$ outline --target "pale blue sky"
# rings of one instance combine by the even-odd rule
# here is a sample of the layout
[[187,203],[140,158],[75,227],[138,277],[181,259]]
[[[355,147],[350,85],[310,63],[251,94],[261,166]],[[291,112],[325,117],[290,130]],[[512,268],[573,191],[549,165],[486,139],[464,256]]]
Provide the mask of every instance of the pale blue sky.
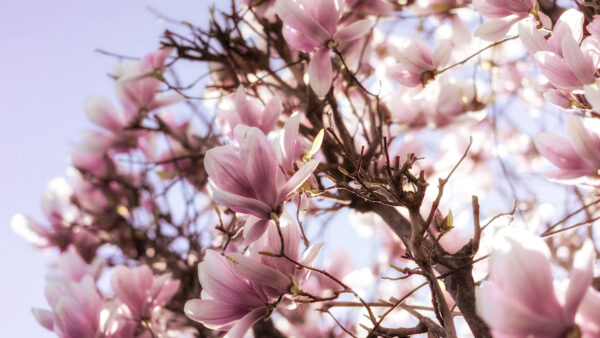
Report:
[[109,57],[94,53],[94,49],[100,48],[128,55],[140,56],[157,48],[160,34],[166,28],[145,7],[151,6],[170,16],[193,22],[206,21],[208,0],[186,1],[129,1],[115,0],[93,1],[5,1],[0,4],[0,147],[1,168],[0,173],[0,264],[2,271],[0,282],[0,325],[3,337],[49,337],[53,336],[35,322],[30,310],[31,306],[46,307],[43,291],[46,266],[52,256],[38,251],[12,232],[9,222],[15,213],[21,212],[42,220],[40,205],[41,198],[48,180],[65,174],[67,155],[71,146],[79,141],[81,130],[88,125],[83,112],[83,102],[90,95],[104,95],[114,99],[111,81],[106,75],[117,61]]

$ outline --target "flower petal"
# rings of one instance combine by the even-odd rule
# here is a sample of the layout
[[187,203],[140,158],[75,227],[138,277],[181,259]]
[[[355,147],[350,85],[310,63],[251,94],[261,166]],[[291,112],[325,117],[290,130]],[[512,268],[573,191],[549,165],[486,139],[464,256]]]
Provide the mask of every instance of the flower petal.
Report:
[[333,76],[332,66],[331,61],[330,50],[326,48],[320,48],[311,58],[308,67],[310,85],[314,92],[319,96],[325,96],[329,91],[332,84]]
[[372,25],[371,20],[363,20],[357,21],[349,25],[344,27],[335,33],[333,40],[342,44],[347,43],[357,39],[368,33]]
[[227,256],[227,260],[232,268],[237,274],[246,278],[251,282],[269,286],[273,288],[282,294],[288,291],[291,285],[291,281],[290,278],[279,271],[238,253],[232,253]]
[[330,33],[312,18],[308,14],[306,11],[301,9],[298,3],[297,3],[292,0],[277,0],[274,6],[276,12],[283,22],[312,40],[317,44],[324,44],[330,37]]
[[226,338],[243,338],[246,332],[256,323],[262,318],[263,318],[267,315],[268,311],[266,307],[261,307],[263,308],[258,308],[253,310],[236,323],[229,331],[225,337]]
[[302,166],[286,183],[280,191],[278,200],[283,202],[288,195],[296,190],[311,176],[313,172],[317,167],[319,163],[319,159],[313,159],[307,163]]

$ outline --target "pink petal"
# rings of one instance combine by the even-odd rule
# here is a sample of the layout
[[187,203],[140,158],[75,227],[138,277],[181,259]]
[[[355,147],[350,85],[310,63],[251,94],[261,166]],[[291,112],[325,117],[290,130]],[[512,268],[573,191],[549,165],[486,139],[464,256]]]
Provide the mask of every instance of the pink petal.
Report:
[[284,293],[288,291],[291,285],[291,281],[289,277],[284,275],[283,273],[243,255],[239,253],[232,253],[227,256],[227,260],[234,271],[239,275],[249,280],[250,282],[257,283],[269,286],[273,288],[280,293]]
[[127,306],[135,318],[139,318],[150,314],[146,313],[149,291],[152,285],[154,275],[152,271],[148,266],[144,265],[133,268],[129,268],[121,265],[114,268],[111,278],[111,284],[116,296]]
[[590,133],[584,126],[580,119],[574,115],[568,115],[566,122],[566,129],[569,140],[575,151],[591,168],[595,170],[600,169],[600,151],[590,134]]
[[234,272],[225,258],[213,250],[207,250],[204,259],[198,266],[198,274],[201,285],[203,289],[203,295],[205,294],[216,300],[237,306],[250,307],[257,307],[265,303],[256,294],[249,284]]
[[278,97],[274,96],[266,105],[263,111],[261,119],[261,124],[259,127],[266,135],[275,128],[276,125],[283,110],[283,107],[281,101]]
[[282,147],[283,151],[281,155],[281,162],[283,165],[285,170],[288,172],[293,170],[293,163],[295,159],[295,153],[296,145],[298,138],[298,133],[300,122],[300,117],[299,113],[293,113],[287,120],[284,125],[284,132],[282,140]]
[[357,21],[349,25],[344,27],[335,33],[333,39],[341,44],[347,43],[358,39],[364,35],[368,33],[371,28],[372,24],[370,20],[363,20]]
[[562,54],[569,68],[582,84],[589,84],[595,81],[594,75],[596,70],[591,57],[588,55],[582,52],[577,42],[569,35],[562,38]]
[[532,311],[521,304],[518,297],[498,288],[494,283],[488,282],[483,282],[480,287],[476,289],[476,296],[477,312],[492,329],[497,330],[504,334],[512,334],[518,337],[528,337],[533,334],[540,337],[557,336],[565,330],[566,326],[560,320],[555,321],[550,318],[540,315]]
[[244,89],[241,84],[236,91],[235,96],[235,108],[241,122],[242,123],[252,127],[260,127],[260,115],[259,108],[251,101],[247,99]]
[[514,24],[524,17],[517,15],[511,15],[506,17],[505,17],[488,21],[479,26],[474,33],[474,37],[475,36],[484,40],[491,41],[497,41],[503,38]]
[[588,238],[580,250],[576,253],[571,274],[570,272],[569,284],[566,292],[564,308],[565,318],[568,320],[573,320],[576,312],[591,284],[593,279],[594,265],[596,255],[593,244]]
[[292,0],[277,0],[274,6],[276,12],[283,22],[299,32],[300,34],[304,35],[313,41],[318,45],[324,44],[331,36],[329,32],[312,18],[298,6],[300,5]]
[[231,328],[225,338],[243,338],[245,334],[254,324],[267,315],[268,311],[266,307],[261,307],[263,308],[258,308],[253,310],[245,316],[240,320]]
[[593,20],[586,26],[586,30],[597,40],[599,40],[600,38],[600,15],[594,15]]
[[520,39],[527,51],[532,55],[539,51],[549,51],[550,49],[542,32],[536,28],[536,24],[534,23],[532,19],[528,19],[521,21],[518,25],[518,31]]
[[542,156],[543,156],[558,167],[564,169],[584,169],[588,167],[586,163],[582,161],[581,157],[577,155],[574,149],[566,139],[549,133],[542,133],[535,137],[535,143],[536,147]]
[[287,196],[299,188],[312,174],[319,164],[319,160],[314,159],[304,164],[290,179],[283,187],[280,191],[278,201],[284,201]]
[[184,313],[190,318],[203,324],[209,328],[214,329],[218,329],[228,324],[243,318],[247,313],[243,308],[232,306],[231,304],[222,302],[217,300],[207,299],[191,299],[186,302],[184,308]]
[[[277,206],[277,188],[275,178],[278,170],[278,160],[272,144],[270,142],[260,129],[252,127],[247,131],[245,139],[241,142],[239,151],[242,168],[246,175],[250,184],[259,200],[265,203],[273,208]],[[241,168],[235,168],[236,171]]]
[[452,48],[452,44],[450,40],[442,40],[438,45],[434,51],[432,57],[432,64],[436,69],[446,65],[449,61],[451,56]]
[[582,85],[578,78],[572,72],[565,61],[554,53],[542,51],[534,54],[535,61],[542,74],[548,78],[552,84],[559,88],[569,90],[580,88]]
[[248,245],[254,242],[262,236],[268,227],[271,223],[271,219],[267,218],[260,218],[253,216],[249,216],[244,226],[243,234],[244,238],[244,245]]
[[337,24],[343,13],[345,5],[344,0],[321,0],[317,1],[304,1],[305,11],[311,11],[313,19],[324,28],[332,35],[336,32]]
[[550,89],[543,94],[543,96],[546,100],[555,105],[564,109],[570,109],[571,107],[571,101],[562,91],[554,89]]
[[292,50],[298,50],[309,53],[313,51],[323,44],[318,43],[298,31],[287,25],[284,25],[282,32],[285,39],[287,43],[288,43]]
[[592,105],[592,109],[597,112],[600,112],[600,89],[598,86],[590,85],[585,85],[584,87],[585,93],[585,97],[590,104]]
[[388,76],[393,80],[400,83],[405,86],[410,87],[416,87],[422,84],[420,74],[412,72],[405,68],[403,64],[398,64],[388,68]]
[[91,97],[85,103],[85,109],[86,115],[90,121],[111,131],[121,131],[126,126],[127,122],[122,112],[115,109],[111,102],[105,98],[101,97]]
[[223,146],[210,149],[206,152],[204,160],[204,166],[206,171],[213,182],[216,186],[225,191],[235,194],[247,197],[251,197],[255,196],[252,186],[242,170],[239,170],[241,166],[241,161],[238,150],[233,147],[229,146]]
[[421,75],[420,74],[425,71],[435,69],[433,62],[433,54],[427,45],[419,39],[410,39],[408,45],[399,52],[399,60],[402,65],[411,72]]
[[490,279],[504,294],[508,295],[533,313],[546,318],[550,321],[560,321],[562,317],[562,309],[554,293],[553,279],[550,262],[548,258],[549,253],[547,247],[541,238],[535,236],[521,229],[511,228],[498,235],[491,255],[489,265]]
[[48,330],[53,331],[54,320],[53,319],[53,313],[50,311],[36,308],[32,308],[32,311],[34,316],[38,323]]
[[325,96],[329,91],[332,84],[333,76],[332,66],[331,61],[330,50],[326,48],[320,48],[311,58],[308,67],[310,85],[314,92],[319,96]]
[[583,337],[588,338],[600,337],[600,316],[597,315],[600,313],[600,294],[592,288],[589,288],[578,310],[578,316],[577,323],[580,327],[583,333]]
[[212,197],[214,201],[218,204],[224,205],[237,212],[248,214],[263,218],[268,217],[273,210],[273,208],[267,204],[255,198],[251,198],[242,196],[227,192],[218,188],[211,183]]

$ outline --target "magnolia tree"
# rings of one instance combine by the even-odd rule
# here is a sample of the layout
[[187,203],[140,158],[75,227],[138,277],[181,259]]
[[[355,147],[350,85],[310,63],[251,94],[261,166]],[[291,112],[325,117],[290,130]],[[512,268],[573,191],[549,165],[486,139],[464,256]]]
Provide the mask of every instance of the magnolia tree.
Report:
[[39,324],[61,337],[408,337],[600,337],[600,281],[598,277],[600,146],[600,89],[597,84],[600,50],[600,8],[596,1],[469,0],[238,0],[209,9],[210,21],[196,24],[164,18],[171,25],[161,38],[159,49],[137,60],[111,53],[120,62],[112,71],[117,101],[97,96],[87,101],[84,111],[94,125],[72,151],[66,177],[51,181],[42,203],[46,221],[15,215],[12,226],[38,247],[58,254],[46,278],[47,305],[32,310]]

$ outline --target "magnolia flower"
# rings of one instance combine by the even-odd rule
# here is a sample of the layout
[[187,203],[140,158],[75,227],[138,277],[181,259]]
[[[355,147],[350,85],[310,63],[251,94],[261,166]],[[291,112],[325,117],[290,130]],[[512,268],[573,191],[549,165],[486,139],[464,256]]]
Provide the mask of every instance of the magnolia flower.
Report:
[[562,14],[555,25],[550,38],[546,39],[545,33],[537,29],[536,24],[533,20],[525,20],[519,23],[519,37],[530,54],[534,55],[535,61],[542,74],[548,78],[553,85],[560,89],[569,91],[575,89],[580,89],[584,85],[593,83],[598,61],[593,52],[596,48],[589,38],[582,41],[583,35],[583,26],[584,18],[582,13],[574,9],[569,9]]
[[[283,257],[276,257],[260,254],[260,252],[267,252],[279,254],[281,249],[281,240],[276,227],[269,227],[268,232],[253,244],[251,257],[265,265],[274,269],[282,273],[287,276],[292,276],[296,286],[300,286],[305,282],[309,275],[307,269],[298,269],[296,264]],[[299,230],[290,214],[285,211],[281,218],[280,230],[282,234],[284,245],[284,252],[286,256],[306,266],[310,266],[319,253],[322,247],[321,243],[308,247],[302,256],[300,254],[300,247],[301,239]]]
[[592,243],[588,241],[576,255],[568,284],[563,295],[557,296],[553,281],[549,250],[542,239],[518,228],[509,228],[499,234],[492,250],[489,265],[489,281],[482,283],[476,294],[478,312],[491,328],[494,336],[527,337],[564,337],[574,326],[576,313],[590,286],[593,276],[593,263],[595,255]]
[[193,299],[186,302],[184,309],[185,314],[190,318],[201,323],[209,328],[228,332],[228,337],[235,338],[241,338],[255,323],[269,315],[277,305],[278,298],[268,296],[264,289],[269,289],[269,294],[276,294],[281,295],[287,292],[292,284],[289,277],[274,269],[266,266],[240,254],[233,256],[223,257],[213,250],[207,250],[204,259],[198,266],[198,273],[202,290],[201,299]]
[[277,215],[281,214],[283,204],[312,174],[320,161],[311,159],[301,167],[290,177],[288,172],[282,171],[282,165],[273,146],[261,130],[257,128],[238,125],[235,130],[240,146],[222,146],[213,148],[206,152],[204,164],[209,177],[209,183],[213,198],[216,203],[222,204],[237,212],[251,215],[244,228],[244,236],[247,242],[251,242],[259,238],[264,232],[272,217],[273,213]]
[[433,52],[426,44],[419,40],[415,39],[409,39],[406,43],[398,52],[397,58],[399,63],[389,69],[389,76],[394,80],[408,87],[413,87],[425,84],[434,78],[436,70],[448,63],[451,51],[451,44],[449,40],[442,40]]
[[165,64],[167,57],[172,53],[172,48],[163,48],[154,53],[149,54],[139,61],[127,60],[116,66],[113,74],[117,79],[115,89],[117,96],[123,105],[125,110],[135,114],[146,113],[161,107],[175,103],[181,100],[182,96],[178,94],[156,95],[161,85],[160,77],[161,79],[166,68]]
[[140,134],[138,131],[124,130],[137,116],[130,112],[118,110],[112,105],[110,101],[102,97],[92,97],[87,100],[85,106],[85,111],[88,119],[105,130],[103,132],[93,131],[85,131],[83,142],[84,148],[101,152],[106,151],[109,147],[119,151],[127,151],[136,146],[138,138]]
[[283,108],[279,99],[275,96],[270,100],[262,110],[259,107],[253,100],[249,100],[244,92],[244,88],[240,85],[235,94],[235,105],[234,109],[228,110],[220,110],[217,117],[217,121],[224,134],[231,138],[234,138],[233,131],[238,124],[243,124],[252,127],[258,127],[265,135],[274,129],[276,125]]
[[317,95],[322,96],[327,94],[332,84],[333,74],[331,59],[331,51],[339,45],[342,50],[347,46],[367,33],[371,25],[370,20],[359,20],[338,30],[338,22],[344,13],[345,5],[343,0],[323,0],[317,1],[295,0],[278,0],[275,4],[275,11],[284,23],[283,33],[286,40],[293,49],[313,54],[308,67],[310,85]]
[[566,128],[568,139],[555,135],[547,133],[540,134],[536,137],[535,142],[538,151],[551,162],[560,169],[547,174],[550,178],[558,180],[570,180],[580,178],[586,176],[597,177],[600,169],[600,136],[596,133],[586,129],[580,119],[573,115],[569,115],[566,121]]
[[[505,36],[513,25],[527,17],[534,9],[536,2],[535,0],[474,0],[473,3],[476,11],[486,18],[491,19],[478,27],[474,34],[475,36],[485,40],[498,40]],[[548,23],[550,19],[540,12],[536,12],[542,21]]]
[[126,305],[130,312],[133,319],[140,320],[152,318],[152,313],[155,308],[160,307],[168,303],[177,291],[179,287],[180,282],[172,279],[169,274],[165,274],[155,277],[151,269],[146,264],[141,266],[130,268],[123,266],[117,266],[112,273],[111,284],[116,296]]

